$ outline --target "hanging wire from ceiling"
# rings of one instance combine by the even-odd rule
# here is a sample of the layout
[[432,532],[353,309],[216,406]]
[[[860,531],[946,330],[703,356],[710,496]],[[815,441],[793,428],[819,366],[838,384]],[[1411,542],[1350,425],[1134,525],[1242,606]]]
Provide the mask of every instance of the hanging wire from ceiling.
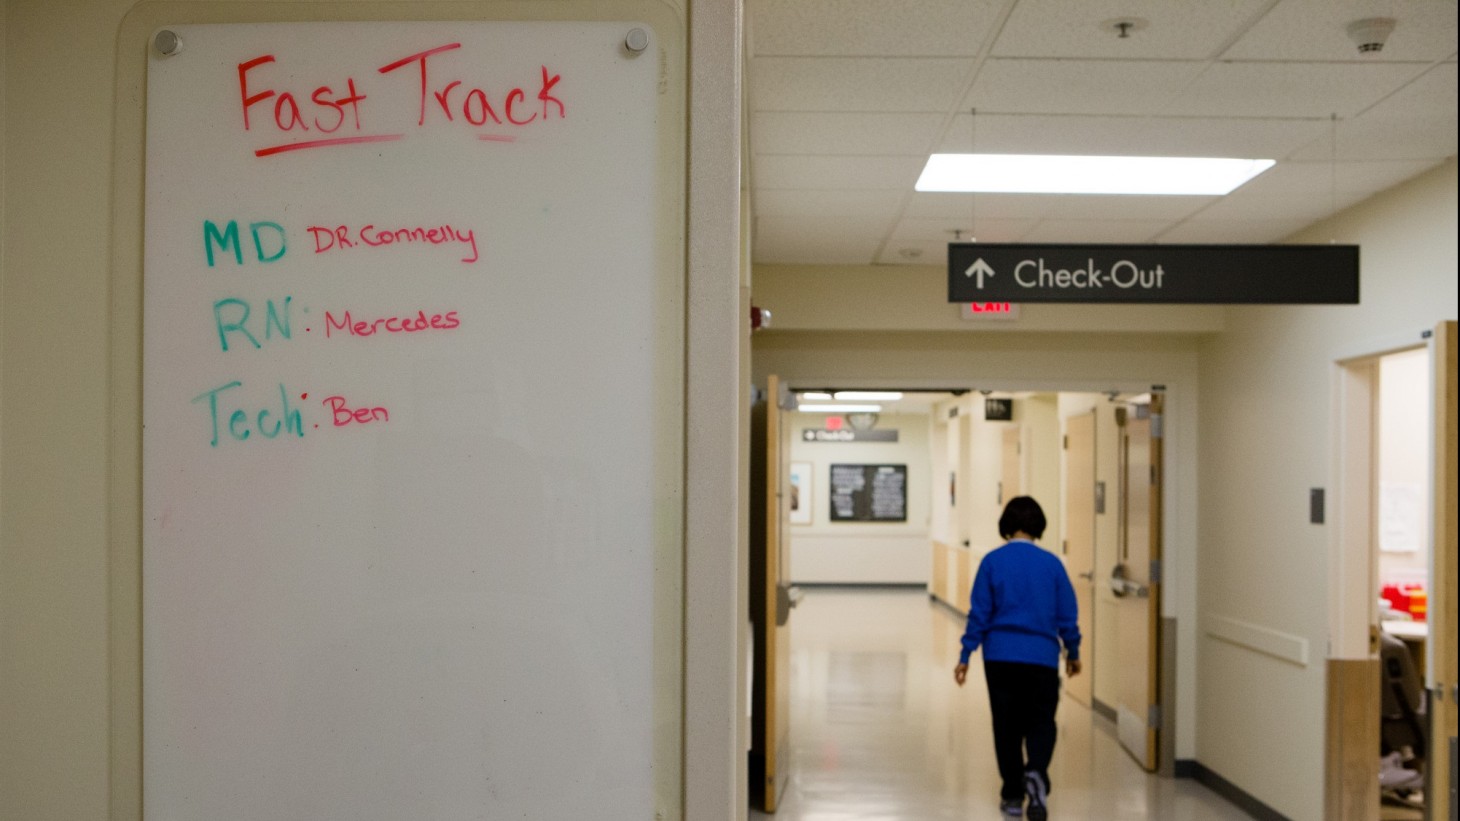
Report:
[[[1330,230],[1332,230],[1337,209],[1337,127],[1338,117],[1335,111],[1330,118],[1330,214],[1328,218]],[[1330,244],[1335,244],[1336,240],[1331,233]]]
[[[970,213],[969,242],[976,242],[976,215],[977,193],[970,190]],[[977,154],[976,139],[976,107],[971,107],[970,112],[970,154]]]

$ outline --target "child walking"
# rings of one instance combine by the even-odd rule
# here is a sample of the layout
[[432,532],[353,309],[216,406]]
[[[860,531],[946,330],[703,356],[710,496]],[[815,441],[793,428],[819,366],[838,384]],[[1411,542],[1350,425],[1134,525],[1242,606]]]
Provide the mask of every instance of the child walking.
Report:
[[1064,649],[1066,674],[1073,677],[1081,671],[1076,597],[1062,560],[1033,543],[1042,536],[1048,522],[1040,506],[1032,497],[1020,496],[1009,501],[999,521],[999,534],[1008,542],[987,554],[981,562],[972,587],[967,624],[954,676],[959,687],[965,683],[970,655],[981,647],[992,715],[996,757],[1002,782],[1000,807],[1005,817],[1020,817],[1026,809],[1030,821],[1044,821],[1048,816],[1046,802],[1051,788],[1048,770],[1055,744],[1061,643]]

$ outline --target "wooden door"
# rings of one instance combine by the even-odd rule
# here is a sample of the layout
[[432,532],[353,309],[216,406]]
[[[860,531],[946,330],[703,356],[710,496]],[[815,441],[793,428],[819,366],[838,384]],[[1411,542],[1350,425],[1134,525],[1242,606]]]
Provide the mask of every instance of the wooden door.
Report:
[[1122,463],[1120,564],[1124,581],[1117,584],[1116,620],[1118,672],[1116,694],[1117,730],[1122,745],[1148,772],[1158,767],[1159,690],[1157,685],[1159,633],[1161,421],[1162,395],[1153,394],[1148,413],[1127,414],[1122,433]]
[[999,487],[999,505],[1007,504],[1008,500],[1023,494],[1021,465],[1022,457],[1021,433],[1019,425],[1009,425],[1002,431],[1001,477]]
[[1094,588],[1096,460],[1095,455],[1095,415],[1093,411],[1066,419],[1065,454],[1066,488],[1064,503],[1066,530],[1062,551],[1070,578],[1075,590],[1078,609],[1078,625],[1082,636],[1081,655],[1083,669],[1081,675],[1066,679],[1065,687],[1070,696],[1087,707],[1092,706],[1093,690],[1094,637],[1093,620]]
[[771,374],[767,386],[767,399],[754,415],[752,440],[757,443],[754,455],[752,497],[764,500],[752,520],[751,582],[750,601],[754,647],[754,673],[752,685],[752,748],[750,758],[751,797],[768,813],[774,812],[787,781],[790,687],[789,585],[787,555],[789,500],[785,492],[787,471],[782,444],[781,385],[779,378]]
[[1431,569],[1431,633],[1428,642],[1430,696],[1428,700],[1430,749],[1427,779],[1427,818],[1433,821],[1457,817],[1454,777],[1460,690],[1457,686],[1457,630],[1457,600],[1460,596],[1460,576],[1457,572],[1457,475],[1457,322],[1441,322],[1434,334],[1433,379],[1434,413],[1434,491],[1433,500],[1434,534]]

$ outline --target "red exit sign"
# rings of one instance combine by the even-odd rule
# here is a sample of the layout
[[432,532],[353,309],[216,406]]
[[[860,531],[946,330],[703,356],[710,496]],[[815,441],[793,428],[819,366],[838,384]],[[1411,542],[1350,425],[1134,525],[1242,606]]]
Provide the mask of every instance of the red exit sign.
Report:
[[961,318],[965,320],[981,321],[986,320],[1016,320],[1019,315],[1019,305],[1015,303],[1001,302],[974,302],[972,303],[961,303]]

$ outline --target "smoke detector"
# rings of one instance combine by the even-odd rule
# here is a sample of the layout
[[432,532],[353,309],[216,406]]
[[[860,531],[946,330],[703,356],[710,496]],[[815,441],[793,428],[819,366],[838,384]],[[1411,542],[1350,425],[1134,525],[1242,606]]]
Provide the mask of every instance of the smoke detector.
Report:
[[1397,22],[1391,18],[1367,18],[1352,22],[1346,27],[1347,34],[1356,45],[1360,54],[1375,54],[1382,51],[1386,41],[1395,28]]

